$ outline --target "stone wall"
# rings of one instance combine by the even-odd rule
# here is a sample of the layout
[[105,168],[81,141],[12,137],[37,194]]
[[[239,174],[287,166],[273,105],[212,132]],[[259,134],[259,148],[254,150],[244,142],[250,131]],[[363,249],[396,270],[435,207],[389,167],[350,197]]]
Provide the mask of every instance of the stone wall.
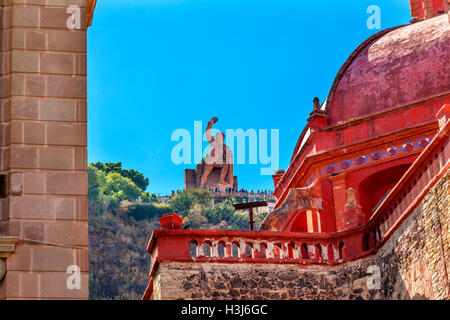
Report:
[[[86,0],[0,0],[0,172],[6,179],[8,186],[0,198],[0,235],[14,236],[22,238],[15,253],[7,261],[7,276],[0,284],[0,298],[46,298],[88,298],[87,152],[86,55],[87,38],[86,13]],[[81,273],[81,289],[70,290],[66,284],[68,276],[66,269],[72,265],[79,266]],[[76,4],[80,9],[80,28],[70,30],[67,26],[68,15],[67,7]]]
[[[449,173],[447,172],[413,212],[402,224],[380,250],[376,254],[357,261],[349,262],[333,267],[326,267],[317,265],[305,266],[282,264],[241,264],[161,262],[154,278],[154,299],[161,299],[450,299],[448,279],[450,237],[449,229],[450,217],[448,210],[450,206],[450,190]],[[376,283],[377,272],[379,272],[379,290]]]

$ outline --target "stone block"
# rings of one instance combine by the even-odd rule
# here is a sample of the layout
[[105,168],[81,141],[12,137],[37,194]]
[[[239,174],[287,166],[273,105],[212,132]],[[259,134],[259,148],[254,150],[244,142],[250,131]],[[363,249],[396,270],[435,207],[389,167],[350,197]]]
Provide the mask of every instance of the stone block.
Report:
[[87,46],[86,31],[82,30],[47,30],[48,44],[48,50],[53,51],[78,52],[87,52]]
[[11,119],[24,119],[39,120],[39,99],[34,98],[13,97],[11,104]]
[[30,96],[42,97],[46,96],[46,81],[45,76],[37,75],[26,75],[25,78],[25,95]]
[[87,58],[86,54],[79,54],[75,55],[75,74],[78,75],[86,75],[87,73]]
[[20,197],[10,197],[10,217],[18,219],[54,219],[55,216],[54,211],[54,207],[52,198],[44,197],[40,196],[24,195]]
[[75,249],[67,248],[53,247],[49,246],[45,247],[39,246],[35,246],[33,249],[32,259],[33,271],[55,271],[66,272],[68,266],[75,264]]
[[22,195],[23,191],[24,178],[23,177],[23,172],[11,172],[10,175],[10,181],[9,185],[10,189],[10,194],[15,195]]
[[11,73],[11,63],[10,65],[11,57],[11,53],[9,52],[0,52],[0,75],[6,75]]
[[88,254],[89,254],[87,247],[86,249],[77,249],[76,252],[76,260],[75,264],[79,266],[81,271],[82,272],[86,272],[86,274],[89,270],[89,258]]
[[87,102],[84,100],[78,100],[77,102],[76,121],[81,122],[86,122],[87,120]]
[[10,148],[10,160],[11,168],[37,168],[37,148],[35,147],[24,146],[12,145]]
[[87,197],[79,197],[81,198],[77,198],[75,205],[75,219],[81,221],[88,221],[88,201]]
[[56,219],[61,220],[74,220],[75,218],[75,198],[56,198],[55,201]]
[[13,9],[12,18],[12,26],[15,27],[39,27],[39,8],[37,7],[14,6],[12,9]]
[[11,121],[10,124],[10,134],[9,138],[11,143],[16,143],[21,144],[23,141],[23,122],[21,121]]
[[74,55],[69,53],[40,53],[40,72],[44,73],[55,74],[65,74],[72,75],[74,71]]
[[40,101],[40,120],[63,121],[76,121],[75,115],[76,111],[76,102],[72,100],[54,99],[44,99]]
[[83,246],[88,246],[88,225],[86,222],[64,221],[57,221],[55,222],[48,222],[45,227],[45,241],[55,243],[66,245]]
[[35,172],[27,171],[25,172],[24,173],[24,193],[29,194],[44,194],[45,192],[45,173],[41,172]]
[[39,71],[39,53],[31,51],[20,51],[14,50],[11,54],[11,61],[12,59],[11,68],[11,72],[20,72],[35,73]]
[[25,49],[25,29],[13,29],[12,32],[12,49]]
[[26,121],[25,123],[24,121],[24,133],[23,142],[26,144],[36,144],[40,145],[45,144],[45,133],[46,129],[45,126],[46,124],[42,122],[30,122]]
[[5,146],[9,145],[10,141],[10,124],[8,123],[0,123],[0,144],[1,146]]
[[6,276],[4,280],[3,281],[5,285],[6,296],[9,297],[20,297],[20,272],[10,271],[8,271]]
[[59,169],[72,170],[74,167],[74,152],[72,148],[66,147],[54,148],[56,147],[43,147],[39,149],[39,167],[42,169]]
[[39,290],[40,276],[38,273],[34,272],[21,272],[20,275],[20,298],[23,299],[31,299],[38,298],[39,296]]
[[66,12],[67,7],[40,7],[40,28],[56,28],[63,29],[67,28],[67,20],[70,16]]
[[[71,5],[76,5],[80,7],[81,8],[86,8],[86,0],[47,0],[46,2],[47,6],[60,6],[67,7]],[[32,0],[35,1],[37,0]]]
[[88,184],[87,177],[87,173],[56,172],[52,172],[47,174],[46,187],[47,193],[51,194],[68,195],[87,195]]
[[69,289],[67,285],[67,280],[70,275],[60,272],[54,272],[50,273],[41,273],[40,290],[40,296],[43,298],[49,298],[72,299],[87,299],[89,294],[88,274],[81,274],[80,279],[80,289]]
[[32,246],[25,244],[21,244],[23,245],[16,246],[16,249],[15,254],[11,255],[7,260],[7,266],[8,270],[13,271],[30,271],[32,268]]
[[60,145],[87,146],[87,128],[85,124],[75,124],[53,123],[47,123],[47,143],[51,145]]
[[73,98],[86,98],[86,79],[84,78],[63,76],[48,76],[47,83],[47,95],[50,97]]
[[41,222],[34,221],[32,222],[24,221],[26,222],[22,222],[21,227],[22,227],[21,231],[21,235],[23,238],[32,240],[37,241],[44,241],[45,223]]
[[26,30],[25,33],[25,47],[26,49],[39,50],[46,50],[47,35],[47,31],[45,30],[37,30],[33,29],[31,30]]
[[74,169],[77,170],[87,170],[87,152],[86,148],[82,147],[80,148],[75,148],[74,152],[75,164]]
[[[20,95],[18,96],[24,95],[24,88],[25,88],[24,84],[24,80],[25,76],[21,74],[15,74],[15,73],[11,75],[10,82],[9,84],[3,84],[3,88],[7,88],[4,86],[9,85],[8,89],[9,88],[11,95]],[[1,83],[1,78],[0,80],[0,85]],[[0,88],[2,87],[1,85]],[[9,90],[8,93],[9,95]]]

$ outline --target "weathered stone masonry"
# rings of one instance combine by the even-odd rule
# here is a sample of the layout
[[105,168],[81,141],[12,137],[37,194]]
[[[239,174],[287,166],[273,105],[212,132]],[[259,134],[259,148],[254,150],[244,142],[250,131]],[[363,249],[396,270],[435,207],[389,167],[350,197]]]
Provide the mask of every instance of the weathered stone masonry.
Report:
[[[279,264],[192,262],[161,262],[155,275],[153,285],[154,299],[446,299],[450,299],[448,277],[450,237],[449,229],[450,217],[448,210],[450,206],[450,192],[449,171],[448,171],[431,190],[416,209],[402,224],[376,254],[357,261],[348,262],[332,267],[314,265],[306,266]],[[372,271],[367,269],[372,265],[380,267],[381,289],[369,289],[366,282],[373,278]]]

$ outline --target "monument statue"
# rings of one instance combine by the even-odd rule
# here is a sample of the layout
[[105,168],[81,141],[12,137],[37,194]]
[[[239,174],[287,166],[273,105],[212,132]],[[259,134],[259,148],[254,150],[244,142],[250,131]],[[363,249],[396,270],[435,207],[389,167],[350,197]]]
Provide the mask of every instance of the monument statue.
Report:
[[237,177],[233,176],[233,156],[229,147],[225,145],[225,135],[221,132],[217,132],[214,138],[211,133],[212,127],[218,120],[218,117],[214,117],[208,122],[205,135],[210,145],[210,149],[208,154],[197,166],[195,170],[189,169],[185,170],[185,189],[191,188],[216,189],[223,191],[226,189],[233,189],[237,190]]

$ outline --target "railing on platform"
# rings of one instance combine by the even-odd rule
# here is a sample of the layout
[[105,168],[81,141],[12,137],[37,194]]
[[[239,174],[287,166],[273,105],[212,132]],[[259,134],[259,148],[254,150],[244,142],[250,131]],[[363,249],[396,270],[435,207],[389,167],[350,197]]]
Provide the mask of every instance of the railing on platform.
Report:
[[257,240],[249,238],[239,238],[227,240],[205,238],[189,241],[189,254],[191,258],[222,259],[244,259],[248,261],[252,260],[256,262],[263,260],[281,260],[287,262],[299,262],[304,261],[313,262],[337,262],[343,260],[345,247],[343,242],[329,242],[325,241],[317,242],[312,242],[305,239],[304,241],[287,240],[283,241],[279,240],[272,241],[268,240]]
[[214,197],[217,198],[228,198],[245,199],[253,201],[264,201],[275,202],[276,200],[275,196],[273,194],[269,193],[256,193],[246,192],[226,191],[211,191]]
[[431,142],[426,147],[392,190],[377,207],[366,225],[345,231],[330,233],[304,233],[261,231],[205,230],[158,229],[154,231],[148,245],[147,251],[152,255],[152,273],[155,269],[154,267],[160,260],[187,261],[247,262],[270,263],[337,264],[349,260],[354,260],[376,252],[408,216],[413,212],[435,184],[448,170],[450,166],[450,143],[449,138],[450,120],[448,120]]

